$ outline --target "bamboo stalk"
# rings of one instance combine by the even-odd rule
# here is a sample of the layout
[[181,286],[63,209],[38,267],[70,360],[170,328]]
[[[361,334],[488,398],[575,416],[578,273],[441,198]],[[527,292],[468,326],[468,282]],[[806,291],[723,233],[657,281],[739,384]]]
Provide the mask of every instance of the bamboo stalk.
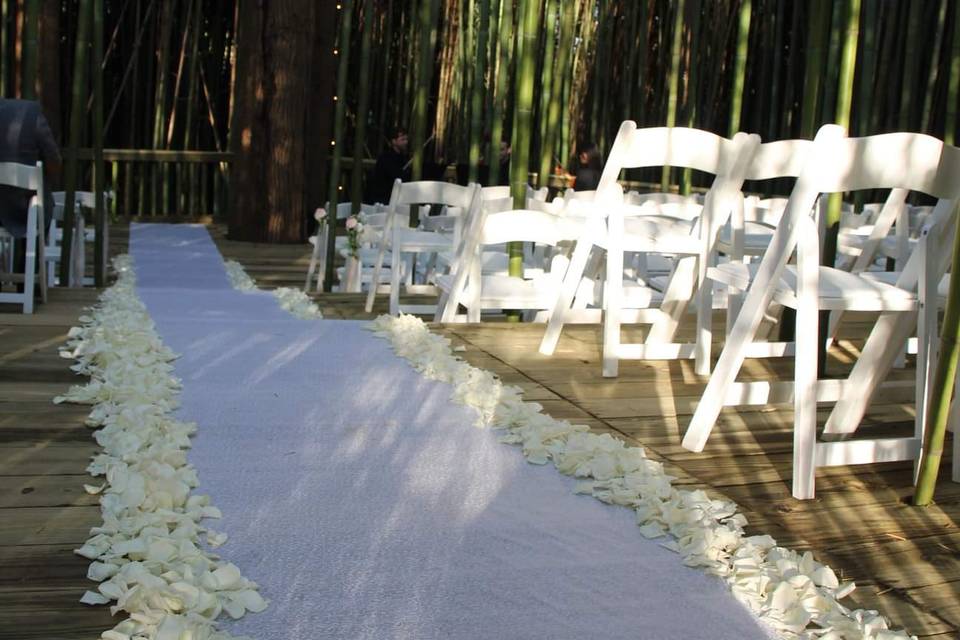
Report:
[[932,134],[931,125],[934,110],[933,103],[937,81],[940,76],[940,52],[947,27],[946,22],[946,16],[947,4],[946,0],[941,0],[937,16],[937,20],[934,26],[935,31],[934,42],[930,59],[930,66],[924,94],[924,99],[922,111],[922,121],[920,131]]
[[[496,94],[492,118],[491,137],[491,145],[498,150],[503,137],[504,123],[509,77],[509,65],[512,58],[513,10],[513,0],[502,0],[499,30],[499,60],[497,68]],[[492,162],[488,181],[489,185],[496,185],[499,180],[499,163],[495,170]]]
[[10,95],[8,90],[11,74],[11,58],[8,54],[9,46],[10,0],[0,0],[0,90],[5,95]]
[[496,183],[499,172],[499,139],[493,137],[493,129],[496,117],[495,110],[495,101],[497,88],[499,43],[498,39],[501,8],[501,0],[491,0],[488,35],[487,68],[487,78],[488,86],[485,98],[485,124],[486,144],[484,154],[487,159],[489,169],[487,179],[487,184],[492,185]]
[[40,0],[26,0],[24,4],[23,47],[21,86],[21,95],[23,99],[32,100],[37,98],[36,88],[38,76],[38,43],[40,4]]
[[729,138],[739,131],[741,116],[746,73],[746,65],[749,46],[749,36],[752,7],[752,0],[742,0],[737,22],[738,28],[731,94],[730,116],[727,131]]
[[[187,98],[184,106],[185,112],[183,138],[183,149],[191,149],[191,139],[194,135],[195,110],[197,109],[196,91],[197,87],[198,54],[202,23],[202,8],[199,2],[195,6],[193,17],[193,24],[191,29],[192,39],[186,76]],[[197,213],[196,200],[196,194],[192,185],[195,175],[195,169],[192,165],[187,168],[190,178],[188,182],[187,200],[187,213],[191,215]]]
[[[103,157],[104,120],[103,107],[103,70],[102,66],[104,46],[104,0],[93,0],[93,41],[91,70],[93,77],[92,145],[94,150],[93,171],[93,190],[95,202],[94,213],[94,222],[96,234],[96,241],[94,249],[94,282],[97,287],[104,287],[106,283],[108,253],[107,214],[104,201],[105,179],[106,168]],[[79,274],[80,279],[82,283],[83,274]]]
[[[330,220],[334,220],[339,199],[340,178],[346,103],[347,83],[349,71],[350,39],[352,24],[353,0],[341,0],[341,22],[338,48],[339,64],[337,78],[336,102],[330,176],[328,187],[328,203]],[[326,260],[324,283],[324,291],[331,291],[334,273],[335,235],[334,228],[331,224],[331,232],[327,234]]]
[[[697,114],[697,108],[698,83],[700,75],[696,70],[700,65],[696,63],[696,58],[699,47],[697,43],[701,40],[700,35],[700,18],[702,11],[699,0],[687,0],[690,4],[686,5],[689,13],[688,20],[688,56],[687,65],[685,103],[684,107],[686,112],[685,125],[691,128],[695,126]],[[692,186],[692,169],[686,166],[681,175],[680,193],[684,195],[690,195]]]
[[826,0],[812,0],[809,7],[808,32],[802,112],[801,137],[812,139],[818,120],[819,95],[823,70],[826,27],[824,23],[830,17]]
[[[364,158],[367,133],[367,127],[370,98],[370,55],[375,11],[372,0],[364,0],[362,14],[362,25],[358,90],[359,92],[356,111],[356,121],[354,139],[354,159]],[[354,214],[359,213],[362,200],[363,174],[362,162],[355,161],[352,168],[351,185],[351,194],[352,210]]]
[[[516,209],[525,208],[526,191],[531,153],[534,86],[535,80],[537,35],[541,4],[540,0],[520,0],[521,15],[520,30],[518,34],[519,40],[522,44],[515,77],[516,109],[515,132],[511,160],[511,195]],[[522,244],[513,242],[508,244],[509,260],[509,276],[523,277],[523,259]]]
[[70,140],[67,152],[65,172],[65,196],[61,258],[59,269],[60,283],[66,287],[69,282],[75,213],[75,197],[79,170],[77,153],[82,135],[85,116],[86,75],[88,63],[87,52],[90,47],[90,35],[93,7],[93,0],[80,0],[77,24],[77,31],[72,84],[72,95],[69,136]]
[[[922,447],[916,489],[913,500],[914,506],[927,506],[932,502],[944,446],[945,435],[960,356],[960,288],[960,277],[951,277],[935,374],[928,396],[929,400],[926,429]],[[960,225],[956,227],[954,242],[952,264],[960,264]],[[956,439],[960,434],[954,433]]]
[[[947,144],[954,145],[956,140],[958,98],[960,98],[960,10],[955,9],[953,19],[953,28],[951,48],[949,86],[948,84],[945,123],[944,140]],[[959,433],[956,437],[960,437]]]
[[192,16],[194,12],[199,10],[196,0],[187,0],[187,9],[184,27],[181,39],[180,52],[178,58],[177,69],[173,85],[172,105],[169,118],[167,122],[166,143],[166,148],[172,148],[177,117],[181,105],[180,98],[181,87],[188,61],[188,49],[190,45],[190,37],[193,20]]
[[904,131],[911,130],[917,120],[914,113],[916,108],[914,101],[918,85],[918,72],[919,52],[921,48],[921,42],[926,36],[922,28],[922,20],[923,2],[912,2],[910,7],[906,33],[905,49],[903,59],[903,83],[900,93],[900,102],[898,124],[898,129]]
[[413,110],[413,123],[411,139],[412,151],[412,162],[411,167],[413,180],[421,180],[423,173],[424,149],[427,139],[428,104],[432,77],[434,58],[434,48],[432,44],[435,39],[436,28],[434,17],[438,14],[439,0],[421,0],[419,15],[419,68]]
[[[482,145],[484,115],[483,111],[485,90],[484,79],[486,70],[485,55],[487,44],[490,8],[490,0],[475,0],[479,5],[479,26],[474,59],[474,73],[471,106],[470,148],[469,153],[469,182],[475,182],[479,181],[479,167],[482,154],[481,143]],[[489,162],[492,171],[493,162]]]
[[[668,94],[666,120],[666,127],[675,127],[677,115],[677,101],[679,86],[680,64],[680,56],[683,28],[684,0],[677,0],[674,9],[676,13],[673,22],[672,40],[669,71],[668,72]],[[661,181],[661,191],[667,191],[670,185],[670,165],[665,165],[662,170]]]
[[384,74],[382,78],[381,92],[379,106],[379,122],[377,139],[382,141],[391,122],[388,108],[390,80],[390,73],[400,74],[400,63],[402,59],[398,48],[394,52],[393,41],[394,11],[393,0],[388,0],[386,11],[386,22],[383,35],[381,39],[381,44],[385,56],[384,63]]
[[571,57],[573,45],[575,6],[573,2],[563,2],[559,7],[562,12],[560,23],[560,37],[557,49],[557,57],[554,75],[550,88],[545,131],[541,155],[541,162],[540,169],[541,173],[540,186],[549,185],[549,180],[555,161],[555,151],[558,140],[562,134],[561,121],[561,112],[563,105],[563,95],[564,81]]
[[860,65],[857,103],[858,107],[856,111],[858,135],[866,135],[870,134],[871,114],[875,84],[875,73],[877,56],[876,45],[877,8],[876,3],[868,1],[863,8],[863,13],[861,22],[862,42],[862,61]]

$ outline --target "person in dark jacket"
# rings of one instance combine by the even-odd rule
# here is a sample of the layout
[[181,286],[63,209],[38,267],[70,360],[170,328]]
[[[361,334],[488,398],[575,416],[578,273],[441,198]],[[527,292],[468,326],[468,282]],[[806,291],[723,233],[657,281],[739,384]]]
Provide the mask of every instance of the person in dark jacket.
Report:
[[[25,100],[0,99],[0,162],[11,162],[33,166],[39,161],[43,161],[45,170],[44,191],[44,212],[48,225],[53,212],[53,204],[50,175],[58,172],[61,161],[60,151],[47,121],[38,102]],[[0,226],[16,238],[25,238],[29,201],[33,195],[31,191],[6,185],[0,185]]]
[[573,174],[575,179],[574,186],[574,191],[589,191],[594,190],[598,187],[602,171],[602,160],[599,150],[595,144],[587,142],[580,145],[578,149],[577,162]]
[[365,202],[388,204],[392,192],[394,181],[399,178],[403,181],[410,181],[410,172],[408,148],[409,142],[407,132],[402,128],[396,127],[388,135],[388,145],[378,157],[368,186]]

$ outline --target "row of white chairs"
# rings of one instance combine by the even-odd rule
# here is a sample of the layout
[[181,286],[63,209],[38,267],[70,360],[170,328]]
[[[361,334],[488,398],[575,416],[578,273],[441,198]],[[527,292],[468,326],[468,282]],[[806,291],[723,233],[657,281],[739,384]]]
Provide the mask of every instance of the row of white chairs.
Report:
[[[793,402],[795,410],[793,488],[796,498],[813,498],[816,467],[893,460],[916,460],[922,439],[929,380],[936,355],[937,311],[948,268],[960,179],[960,151],[928,136],[901,133],[850,139],[840,127],[824,126],[815,139],[762,143],[757,135],[739,134],[730,139],[691,129],[639,129],[629,120],[621,126],[596,193],[573,194],[551,204],[529,197],[524,210],[486,205],[478,187],[415,183],[395,185],[373,270],[382,269],[388,254],[391,261],[390,311],[434,312],[437,321],[478,320],[482,309],[528,309],[549,317],[540,352],[553,353],[565,323],[603,320],[603,375],[616,376],[620,359],[694,359],[697,373],[711,377],[682,443],[690,450],[703,450],[723,406]],[[617,181],[623,169],[668,165],[712,173],[714,181],[702,202],[622,193]],[[817,380],[818,346],[834,338],[840,314],[855,309],[881,312],[848,380]],[[820,266],[822,193],[891,189],[887,202],[843,215],[857,228],[840,234],[847,270]],[[917,414],[912,434],[904,438],[852,438],[876,392],[886,385],[916,388]],[[434,274],[428,284],[441,290],[440,305],[410,309],[399,306],[400,255],[448,252],[455,247],[447,274]],[[518,240],[547,247],[524,279],[506,279],[502,265],[490,265],[484,257],[489,246]],[[438,202],[462,210],[458,236],[430,235],[409,227],[407,206]],[[793,355],[796,379],[783,383],[737,382],[745,358]],[[761,203],[742,197],[745,180],[796,179],[790,198]],[[772,307],[796,308],[796,341],[770,342],[762,327]],[[917,375],[913,381],[884,383],[912,334],[917,334]],[[713,310],[726,306],[728,318],[725,345],[715,365],[711,363]],[[676,337],[681,318],[694,306],[698,313],[694,342],[679,342]],[[624,322],[650,324],[643,344],[623,344],[620,331]],[[822,442],[817,439],[816,403],[835,402]],[[940,199],[936,207],[919,209],[905,205],[910,190]],[[898,272],[868,271],[872,263],[895,257]],[[833,313],[829,335],[818,335],[819,310]],[[368,290],[368,309],[377,293],[375,287]]]
[[[57,274],[62,252],[62,222],[66,197],[64,192],[53,192],[53,209],[49,229],[46,228],[43,198],[36,195],[44,193],[43,163],[38,161],[35,166],[16,163],[0,163],[0,184],[35,192],[28,204],[25,249],[22,266],[14,261],[14,237],[0,227],[0,282],[18,286],[22,291],[0,291],[0,302],[20,305],[23,313],[33,313],[37,288],[42,302],[47,302],[47,288],[60,284],[67,286],[81,286],[93,283],[92,278],[85,277],[85,243],[97,241],[95,230],[85,228],[82,210],[95,208],[95,196],[93,192],[75,191],[75,213],[68,283],[60,283]],[[104,204],[108,207],[114,196],[112,191],[105,191]],[[107,256],[104,251],[103,266],[105,270]],[[104,247],[108,243],[104,237]]]

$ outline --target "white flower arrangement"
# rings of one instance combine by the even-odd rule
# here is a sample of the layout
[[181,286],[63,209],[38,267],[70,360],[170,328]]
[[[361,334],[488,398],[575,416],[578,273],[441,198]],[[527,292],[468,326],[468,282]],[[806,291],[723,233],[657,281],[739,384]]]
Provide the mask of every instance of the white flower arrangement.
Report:
[[196,470],[186,462],[186,451],[197,425],[174,420],[169,413],[177,407],[180,382],[172,374],[175,355],[162,343],[145,308],[136,295],[131,257],[121,256],[112,261],[119,281],[101,295],[98,305],[80,319],[82,326],[72,328],[61,356],[77,360],[71,369],[91,378],[87,385],[72,386],[67,393],[54,399],[54,403],[69,402],[94,405],[86,424],[98,429],[94,437],[102,449],[86,469],[93,475],[106,477],[102,486],[84,485],[89,494],[99,494],[103,523],[91,530],[91,537],[75,553],[92,560],[87,577],[100,583],[96,590],[86,591],[80,602],[102,605],[115,600],[110,613],[126,612],[129,616],[100,637],[111,640],[186,638],[224,640],[233,636],[216,628],[216,620],[223,611],[234,618],[266,609],[267,601],[258,593],[256,584],[243,577],[238,568],[201,547],[201,537],[211,549],[222,545],[227,537],[201,524],[204,519],[221,517],[207,496],[191,493],[198,485]]
[[362,243],[362,236],[366,227],[364,220],[363,214],[358,212],[349,216],[345,222],[345,226],[347,234],[347,244],[348,252],[350,257],[357,258],[359,254],[359,250]]
[[[296,317],[303,319],[322,319],[322,313],[319,308],[306,293],[298,289],[287,287],[280,287],[271,292],[282,308]],[[252,291],[257,290],[256,283],[245,271],[239,262],[232,260],[226,260],[225,267],[228,278],[233,288],[242,291]]]
[[503,385],[492,373],[478,369],[452,355],[449,339],[432,334],[421,320],[408,314],[395,318],[384,314],[370,324],[371,331],[391,341],[394,350],[427,378],[452,384],[454,399],[479,411],[478,425],[502,430],[501,442],[519,445],[528,461],[537,465],[552,462],[561,473],[583,479],[575,491],[592,495],[603,502],[634,509],[641,534],[649,538],[668,537],[664,545],[681,555],[685,564],[724,579],[734,596],[783,638],[820,638],[824,640],[890,640],[912,638],[906,632],[890,630],[888,621],[876,611],[851,610],[838,602],[855,589],[854,583],[841,583],[831,568],[815,561],[810,551],[802,554],[779,546],[769,535],[745,536],[746,519],[733,501],[710,498],[704,491],[675,488],[660,462],[647,458],[643,448],[629,447],[607,434],[591,434],[588,427],[550,418],[537,403],[523,402],[520,388]]

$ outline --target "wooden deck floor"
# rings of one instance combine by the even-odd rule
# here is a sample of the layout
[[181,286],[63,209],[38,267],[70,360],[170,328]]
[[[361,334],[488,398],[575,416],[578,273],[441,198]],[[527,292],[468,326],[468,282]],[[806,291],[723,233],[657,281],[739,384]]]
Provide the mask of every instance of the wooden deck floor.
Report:
[[[704,383],[686,362],[626,362],[615,382],[600,377],[598,327],[582,326],[566,330],[556,355],[547,359],[536,352],[543,326],[491,323],[434,328],[468,349],[459,355],[525,389],[527,398],[541,403],[552,416],[572,419],[647,447],[686,485],[702,486],[738,501],[756,531],[769,533],[789,547],[813,550],[816,556],[859,584],[851,602],[879,610],[917,636],[942,639],[959,637],[960,621],[960,486],[943,480],[938,488],[936,506],[920,510],[908,504],[912,493],[910,465],[900,463],[820,471],[815,501],[797,502],[790,497],[789,480],[792,412],[786,407],[767,406],[756,411],[725,411],[704,453],[690,454],[678,443]],[[85,577],[87,561],[72,554],[99,520],[95,499],[83,493],[84,469],[95,446],[83,421],[85,408],[51,404],[52,397],[77,380],[56,351],[82,309],[96,298],[93,290],[54,290],[50,302],[29,320],[0,306],[0,535],[0,638],[94,638],[113,624],[107,608],[83,606],[76,601],[91,584]],[[309,255],[305,247],[243,244],[224,240],[221,228],[211,229],[225,257],[238,259],[262,286],[301,286]],[[874,405],[867,419],[873,429],[895,429],[912,419],[911,406],[889,395]],[[358,295],[326,294],[317,299],[327,317],[365,318]],[[788,361],[751,362],[749,374],[763,378],[790,374]],[[837,372],[845,366],[843,350],[834,353],[831,365]],[[114,233],[116,251],[122,249],[126,239],[120,227]],[[949,478],[949,464],[941,476]]]

